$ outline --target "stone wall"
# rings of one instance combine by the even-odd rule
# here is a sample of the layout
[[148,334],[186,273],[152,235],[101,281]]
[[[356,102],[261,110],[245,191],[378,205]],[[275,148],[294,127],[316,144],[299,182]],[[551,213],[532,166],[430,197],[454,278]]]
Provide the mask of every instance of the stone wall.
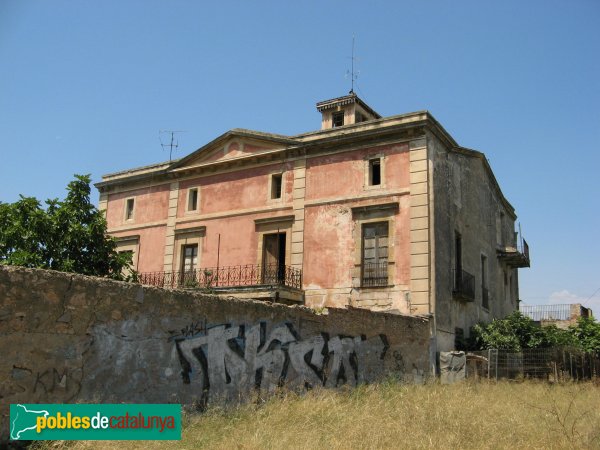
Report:
[[[428,149],[434,164],[434,197],[435,245],[433,251],[435,278],[435,308],[438,351],[452,351],[456,346],[456,333],[459,328],[467,337],[472,326],[480,322],[488,323],[495,318],[505,317],[517,308],[518,290],[518,271],[507,266],[497,257],[497,247],[502,242],[514,244],[514,211],[505,205],[490,173],[486,171],[482,154],[468,150],[451,150],[433,135],[428,135]],[[454,298],[453,292],[456,251],[456,232],[461,235],[462,269],[474,277],[475,297],[470,301]],[[488,290],[488,305],[483,302],[483,284]],[[484,260],[486,282],[482,283],[482,264]],[[504,213],[502,225],[496,220]],[[507,285],[503,284],[506,273]],[[497,242],[498,235],[503,237]]]
[[319,386],[334,387],[375,381],[392,375],[407,381],[419,381],[428,374],[429,323],[426,319],[371,312],[358,309],[330,309],[324,315],[304,307],[209,296],[187,291],[172,291],[58,272],[0,266],[0,398],[2,434],[7,432],[9,403],[126,402],[170,402],[201,405],[214,401],[236,402],[257,391],[268,393],[282,385],[299,391]]

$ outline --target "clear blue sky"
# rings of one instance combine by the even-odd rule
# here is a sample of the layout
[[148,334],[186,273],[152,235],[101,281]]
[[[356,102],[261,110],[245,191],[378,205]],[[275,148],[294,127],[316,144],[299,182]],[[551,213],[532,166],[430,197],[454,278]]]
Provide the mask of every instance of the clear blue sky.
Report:
[[[358,94],[383,116],[428,109],[461,145],[485,152],[507,198],[514,205],[532,252],[532,268],[520,270],[521,297],[528,305],[587,300],[600,286],[600,155],[600,0],[458,1],[374,1],[250,2],[150,1],[40,1],[0,0],[0,201],[14,202],[20,193],[40,198],[61,197],[73,173],[91,173],[95,182],[105,173],[166,160],[158,139],[159,129],[188,130],[179,136],[178,158],[198,148],[227,130],[238,127],[291,135],[320,128],[319,118],[315,102],[348,93],[350,80],[344,76],[350,64],[352,34],[356,35]],[[600,314],[600,292],[586,302]]]

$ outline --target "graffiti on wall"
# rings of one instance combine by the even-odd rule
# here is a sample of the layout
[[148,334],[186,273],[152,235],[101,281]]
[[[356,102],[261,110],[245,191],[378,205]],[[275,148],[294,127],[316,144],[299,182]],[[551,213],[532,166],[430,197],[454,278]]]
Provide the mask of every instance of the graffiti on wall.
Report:
[[181,365],[183,382],[192,388],[204,402],[216,400],[230,401],[242,398],[254,391],[271,392],[283,385],[292,389],[309,389],[317,386],[334,387],[346,384],[351,386],[376,380],[383,372],[383,361],[388,345],[385,335],[378,335],[367,339],[363,336],[356,337],[338,336],[331,338],[324,333],[302,340],[291,325],[287,323],[276,326],[267,334],[267,324],[262,322],[251,326],[226,324],[209,327],[192,327],[203,331],[192,335],[186,331],[171,338],[175,343]]

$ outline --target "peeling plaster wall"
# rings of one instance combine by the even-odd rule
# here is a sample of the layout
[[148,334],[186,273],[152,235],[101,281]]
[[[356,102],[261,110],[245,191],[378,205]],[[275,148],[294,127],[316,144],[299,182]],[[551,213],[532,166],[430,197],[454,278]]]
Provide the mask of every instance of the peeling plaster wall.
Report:
[[[410,226],[409,163],[408,142],[391,145],[379,146],[307,159],[304,237],[304,256],[303,275],[306,305],[313,307],[342,307],[351,306],[380,311],[393,311],[410,315],[410,305],[407,300],[410,296]],[[362,223],[386,220],[389,224],[389,286],[373,288],[360,288],[362,238]],[[368,186],[368,160],[375,157],[382,158],[382,176],[380,185]],[[365,212],[356,217],[351,208],[360,207],[366,208],[392,202],[398,203],[398,210]]]
[[9,403],[94,402],[172,402],[201,405],[216,401],[237,402],[252,392],[268,393],[281,386],[300,391],[317,386],[332,387],[375,381],[391,375],[412,382],[421,382],[428,374],[429,323],[426,319],[357,310],[332,309],[322,316],[307,308],[205,296],[184,291],[171,291],[65,273],[0,266],[0,351],[3,363],[0,367],[0,411],[3,437],[7,434]]

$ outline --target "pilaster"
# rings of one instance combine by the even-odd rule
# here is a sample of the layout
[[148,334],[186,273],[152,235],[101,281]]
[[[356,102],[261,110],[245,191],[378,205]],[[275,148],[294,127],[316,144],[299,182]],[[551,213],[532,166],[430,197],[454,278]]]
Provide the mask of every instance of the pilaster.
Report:
[[293,199],[294,221],[292,227],[291,265],[295,268],[302,269],[303,265],[304,226],[305,212],[304,208],[306,184],[306,160],[303,159],[294,161],[293,177]]
[[174,247],[175,243],[175,227],[176,223],[179,194],[179,182],[172,182],[170,185],[167,223],[166,230],[165,252],[164,257],[164,271],[167,272],[174,270],[174,255],[175,251]]
[[411,313],[422,314],[430,313],[430,288],[431,266],[430,253],[431,249],[430,240],[430,229],[431,221],[429,204],[430,190],[427,147],[425,138],[410,141],[409,148],[410,198],[410,280],[411,297],[410,301]]

